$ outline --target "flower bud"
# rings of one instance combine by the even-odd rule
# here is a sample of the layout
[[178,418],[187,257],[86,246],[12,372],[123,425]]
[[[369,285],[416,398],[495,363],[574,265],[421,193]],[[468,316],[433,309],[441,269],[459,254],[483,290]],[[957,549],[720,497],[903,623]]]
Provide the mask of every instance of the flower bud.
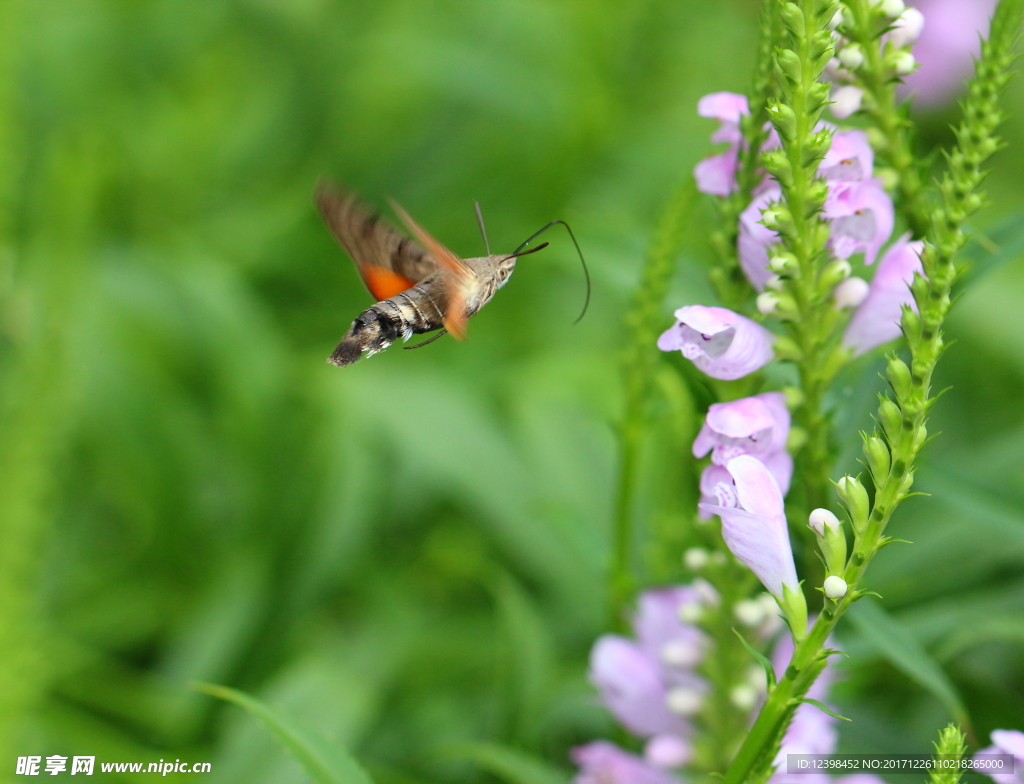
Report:
[[799,387],[787,386],[782,389],[785,400],[786,407],[791,411],[795,410],[804,404],[806,397],[804,393]]
[[867,492],[859,480],[851,476],[844,476],[837,484],[838,494],[849,511],[855,532],[860,535],[866,526],[870,512],[870,505]]
[[833,293],[837,308],[856,308],[865,300],[869,292],[869,285],[867,281],[859,277],[851,277],[842,281],[834,288]]
[[707,550],[698,547],[694,547],[686,550],[684,554],[684,563],[689,570],[698,571],[704,568],[710,560],[710,556]]
[[778,275],[772,275],[765,283],[765,288],[774,291],[782,291],[785,286],[783,279]]
[[773,313],[778,309],[779,298],[775,293],[765,291],[756,298],[756,306],[759,312],[766,315]]
[[830,575],[824,581],[823,585],[825,596],[829,599],[835,600],[843,597],[847,594],[848,586],[843,578],[836,575]]
[[902,76],[907,75],[914,71],[917,65],[916,61],[912,54],[908,51],[899,51],[892,59],[892,66],[895,73]]
[[695,689],[682,686],[678,686],[671,689],[666,696],[666,703],[670,711],[684,717],[694,716],[700,709],[703,702],[703,694]]
[[757,702],[760,695],[755,687],[746,683],[735,686],[730,692],[730,701],[738,708],[743,711],[748,711],[752,709]]
[[704,612],[703,608],[699,602],[687,602],[679,606],[678,611],[678,615],[681,621],[687,624],[695,624],[699,623],[703,616]]
[[837,56],[843,66],[849,69],[857,69],[864,63],[864,54],[860,46],[855,43],[845,45]]
[[662,661],[667,665],[679,669],[690,669],[697,665],[703,657],[703,648],[699,643],[678,640],[665,643],[660,652]]
[[808,439],[807,431],[803,428],[799,427],[791,427],[790,431],[787,437],[786,448],[790,453],[794,453],[800,450],[806,443]]
[[793,253],[786,251],[780,251],[773,254],[768,262],[769,269],[778,274],[782,274],[794,271],[798,268],[798,261]]
[[744,625],[750,627],[756,627],[761,625],[765,619],[766,615],[764,606],[758,599],[747,599],[736,603],[733,611],[736,618]]
[[882,0],[877,3],[877,7],[887,16],[891,18],[899,16],[905,10],[905,4],[903,0]]
[[877,436],[871,436],[864,440],[863,451],[876,486],[880,486],[888,475],[891,463],[891,459],[889,451],[883,440]]
[[896,21],[893,29],[889,35],[889,40],[893,47],[898,48],[905,46],[917,40],[920,36],[925,22],[924,15],[916,8],[907,8]]
[[928,433],[926,426],[922,424],[918,426],[915,438],[915,450],[919,450],[923,446],[927,439]]
[[888,398],[884,398],[880,403],[878,411],[879,420],[890,443],[895,445],[898,441],[902,424],[902,414],[898,406]]
[[860,110],[863,97],[863,90],[853,85],[844,85],[833,90],[831,96],[831,109],[832,113],[836,118],[844,119]]
[[849,277],[852,269],[848,261],[840,259],[837,259],[829,263],[824,269],[819,279],[819,285],[822,290],[830,290],[839,283]]
[[809,517],[809,526],[817,534],[820,548],[824,557],[827,571],[831,574],[841,573],[845,569],[847,549],[846,539],[841,527],[841,522],[830,510],[820,508],[813,510]]
[[708,581],[701,578],[693,580],[692,585],[696,590],[702,603],[711,606],[718,606],[720,600],[720,596],[718,592]]
[[905,400],[910,396],[912,388],[912,380],[910,370],[906,363],[897,358],[891,358],[888,363],[886,374],[889,381],[899,400]]
[[819,508],[812,511],[809,516],[809,527],[819,536],[825,536],[825,531],[827,526],[836,527],[840,525],[839,519],[829,510],[823,508]]
[[844,21],[843,11],[842,6],[838,6],[836,11],[831,20],[827,23],[826,28],[829,30],[836,30]]
[[900,493],[905,494],[910,490],[913,484],[914,480],[914,472],[912,471],[907,474],[901,486]]

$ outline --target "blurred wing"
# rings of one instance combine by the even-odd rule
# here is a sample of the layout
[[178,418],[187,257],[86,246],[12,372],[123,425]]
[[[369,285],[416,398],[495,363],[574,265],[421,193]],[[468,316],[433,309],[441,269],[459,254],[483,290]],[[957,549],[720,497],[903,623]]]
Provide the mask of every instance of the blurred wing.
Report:
[[390,205],[416,239],[425,246],[431,257],[437,260],[439,267],[448,273],[445,277],[445,285],[448,293],[444,327],[455,339],[464,340],[466,335],[466,288],[474,273],[469,266],[416,223],[401,206],[392,201]]
[[339,189],[322,181],[316,190],[316,204],[324,220],[337,240],[354,261],[358,271],[369,291],[378,301],[387,299],[410,288],[437,270],[439,264],[423,247],[399,233],[377,215],[366,209],[354,194]]

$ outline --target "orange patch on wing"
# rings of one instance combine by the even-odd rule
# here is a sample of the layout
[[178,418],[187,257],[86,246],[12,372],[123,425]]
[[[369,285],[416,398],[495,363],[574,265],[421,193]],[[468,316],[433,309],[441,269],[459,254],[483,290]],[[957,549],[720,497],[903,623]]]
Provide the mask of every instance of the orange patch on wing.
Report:
[[379,301],[388,299],[407,290],[415,285],[414,281],[385,268],[380,266],[367,264],[360,270],[365,283],[372,295]]

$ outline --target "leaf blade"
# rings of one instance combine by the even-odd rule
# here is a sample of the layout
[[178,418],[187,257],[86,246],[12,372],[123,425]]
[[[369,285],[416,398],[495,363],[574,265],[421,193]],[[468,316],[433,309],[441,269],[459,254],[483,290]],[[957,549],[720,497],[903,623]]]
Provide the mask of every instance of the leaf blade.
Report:
[[258,699],[237,690],[213,684],[194,682],[190,685],[195,690],[229,702],[241,708],[259,720],[268,731],[318,784],[373,784],[371,778],[353,757],[317,733],[299,726]]

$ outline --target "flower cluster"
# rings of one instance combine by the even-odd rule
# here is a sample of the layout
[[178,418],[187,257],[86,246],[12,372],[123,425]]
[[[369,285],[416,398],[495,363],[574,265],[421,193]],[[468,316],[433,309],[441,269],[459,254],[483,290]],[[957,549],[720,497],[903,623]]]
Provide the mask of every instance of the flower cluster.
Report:
[[[925,15],[917,8],[905,8],[902,0],[885,0],[879,4],[879,9],[888,19],[888,32],[880,38],[881,54],[886,71],[891,77],[900,78],[913,74],[918,67],[911,47],[921,36],[925,26]],[[850,41],[837,31],[835,35],[837,53],[825,71],[836,85],[832,91],[832,114],[839,119],[845,119],[860,109],[864,98],[864,90],[856,84],[856,71],[866,63],[866,53],[860,43]],[[844,14],[839,10],[832,21],[831,27],[840,29],[844,22]]]
[[1024,732],[1013,730],[994,730],[990,736],[993,745],[979,751],[976,756],[996,754],[1012,755],[1014,763],[1012,771],[1004,773],[993,773],[988,775],[998,784],[1024,784]]

